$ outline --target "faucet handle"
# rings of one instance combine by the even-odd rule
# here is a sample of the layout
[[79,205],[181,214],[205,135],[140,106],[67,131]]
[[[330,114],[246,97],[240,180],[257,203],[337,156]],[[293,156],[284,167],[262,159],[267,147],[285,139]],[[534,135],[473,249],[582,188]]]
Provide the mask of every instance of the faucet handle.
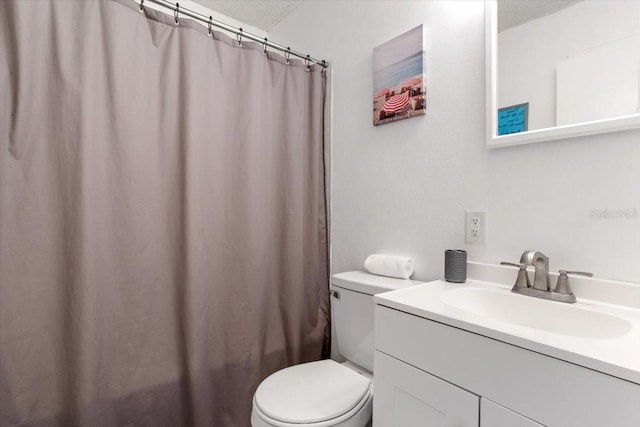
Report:
[[526,268],[526,264],[520,263],[515,263],[503,261],[499,263],[502,265],[517,267],[522,268],[522,267]]
[[504,261],[499,264],[509,266],[518,267],[519,269],[517,278],[513,288],[530,288],[531,284],[526,269],[527,265],[523,263],[513,263]]
[[559,294],[569,295],[571,298],[569,302],[575,302],[575,296],[572,291],[569,285],[568,275],[579,275],[583,276],[592,277],[594,274],[587,272],[583,272],[563,270],[559,270],[559,274],[556,286],[553,292]]
[[588,277],[592,277],[593,275],[593,273],[587,272],[571,271],[565,270],[559,270],[559,274],[562,275],[566,276],[567,275],[579,275]]

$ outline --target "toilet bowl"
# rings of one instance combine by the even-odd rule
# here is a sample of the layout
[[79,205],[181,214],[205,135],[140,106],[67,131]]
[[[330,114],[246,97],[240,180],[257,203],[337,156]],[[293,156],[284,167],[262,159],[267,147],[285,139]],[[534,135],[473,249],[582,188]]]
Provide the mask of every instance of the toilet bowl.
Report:
[[251,422],[253,427],[362,427],[370,424],[372,410],[373,386],[372,377],[365,372],[359,372],[348,362],[341,364],[331,360],[322,360],[293,366],[276,372],[262,382],[254,395]]
[[358,372],[347,364],[341,364],[332,360],[322,360],[293,366],[276,372],[263,381],[253,397],[253,409],[251,415],[251,426],[259,427],[363,427],[370,420],[373,407],[373,383],[371,375]]
[[261,383],[254,394],[251,421],[252,427],[370,427],[373,407],[373,361],[374,309],[373,294],[404,288],[416,283],[409,280],[376,276],[360,271],[332,275],[332,310],[338,353],[348,361],[341,363],[331,360],[325,360],[300,364],[283,369],[272,374]]

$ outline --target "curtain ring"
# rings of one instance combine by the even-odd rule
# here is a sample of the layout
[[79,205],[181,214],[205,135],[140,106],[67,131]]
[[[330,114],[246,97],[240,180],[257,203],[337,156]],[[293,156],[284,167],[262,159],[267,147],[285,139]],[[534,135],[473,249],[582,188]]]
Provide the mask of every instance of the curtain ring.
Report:
[[212,16],[209,17],[208,28],[208,34],[211,35],[212,35]]
[[240,26],[239,31],[240,32],[236,34],[237,39],[239,48],[240,47],[242,47],[242,38],[243,30]]
[[310,71],[311,67],[310,60],[310,55],[307,55],[304,61],[305,62],[306,70],[309,71]]
[[179,16],[179,3],[176,3],[176,9],[174,11],[174,19],[175,25],[179,25],[178,14]]
[[141,0],[139,10],[142,13],[144,13],[144,5],[143,7],[144,0]]
[[264,38],[263,49],[263,54],[266,55],[267,55],[267,48],[268,44],[267,46],[268,41],[266,37]]
[[289,65],[290,63],[290,59],[291,51],[290,47],[287,47],[286,52],[285,50],[284,55],[286,62],[286,64]]

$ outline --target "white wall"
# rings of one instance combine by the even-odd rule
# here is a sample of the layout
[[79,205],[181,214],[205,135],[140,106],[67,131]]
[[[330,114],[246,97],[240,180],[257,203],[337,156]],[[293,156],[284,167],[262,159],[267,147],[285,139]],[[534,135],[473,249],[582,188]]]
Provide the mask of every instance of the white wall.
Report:
[[[415,279],[428,280],[443,277],[443,251],[448,248],[467,248],[471,260],[496,263],[502,260],[517,261],[524,250],[537,249],[550,256],[552,270],[562,268],[592,271],[599,277],[640,282],[640,218],[591,219],[592,209],[640,209],[640,130],[490,150],[485,148],[484,8],[482,1],[307,1],[270,32],[269,38],[331,61],[333,74],[332,209],[332,271],[337,272],[361,268],[366,255],[375,252],[398,253],[412,256],[416,263]],[[375,127],[371,124],[372,93],[372,48],[424,22],[427,35],[427,115]],[[486,245],[464,245],[464,210],[488,210],[489,233]]]
[[[604,44],[633,36],[636,41],[630,54],[637,62],[638,58],[637,40],[640,7],[637,0],[627,1],[590,0],[581,2],[552,14],[506,30],[498,34],[498,108],[529,102],[529,130],[556,126],[556,72],[558,63],[568,58],[582,55]],[[638,79],[632,82],[619,82],[635,87],[637,92]],[[599,118],[611,117],[603,112]],[[638,107],[636,101],[633,111]]]

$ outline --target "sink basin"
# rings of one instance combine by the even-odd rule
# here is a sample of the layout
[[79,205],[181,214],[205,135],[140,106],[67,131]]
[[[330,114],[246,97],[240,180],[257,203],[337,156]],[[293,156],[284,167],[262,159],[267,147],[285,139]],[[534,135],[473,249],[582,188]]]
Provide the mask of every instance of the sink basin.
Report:
[[613,339],[624,335],[629,332],[632,326],[626,319],[609,314],[595,311],[580,305],[554,302],[516,294],[503,289],[492,289],[468,287],[451,290],[441,295],[441,300],[445,305],[465,312],[499,321],[568,336],[595,339]]

